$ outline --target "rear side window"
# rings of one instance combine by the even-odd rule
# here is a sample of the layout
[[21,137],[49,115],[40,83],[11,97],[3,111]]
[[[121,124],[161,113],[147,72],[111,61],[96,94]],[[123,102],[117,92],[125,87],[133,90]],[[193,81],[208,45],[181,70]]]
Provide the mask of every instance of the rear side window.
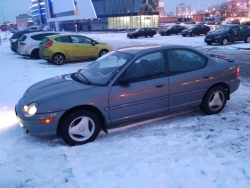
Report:
[[57,42],[70,43],[69,37],[67,36],[63,36],[65,37],[60,37],[55,39]]
[[22,35],[19,39],[19,41],[25,41],[27,37],[26,35]]
[[50,40],[46,37],[44,37],[40,43],[40,44],[44,44],[48,42]]
[[200,69],[206,66],[206,61],[207,61],[206,57],[202,56],[202,55],[190,50],[182,49],[175,49],[171,50],[167,50],[167,54],[169,63],[169,69],[170,75],[172,75],[179,74],[196,70]]
[[35,40],[39,41],[40,37],[39,39],[39,35],[34,35],[30,37],[34,40]]

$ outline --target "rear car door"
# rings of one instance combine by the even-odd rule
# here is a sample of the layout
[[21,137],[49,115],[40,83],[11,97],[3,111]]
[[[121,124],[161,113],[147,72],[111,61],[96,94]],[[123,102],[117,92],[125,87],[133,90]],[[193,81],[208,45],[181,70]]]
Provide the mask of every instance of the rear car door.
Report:
[[239,31],[238,40],[240,41],[244,41],[248,35],[249,31],[249,29],[245,26],[241,25],[243,26],[239,26]]
[[87,57],[96,57],[97,52],[98,48],[92,44],[91,40],[86,38],[82,36],[71,36],[72,44],[73,42],[72,48],[73,46],[74,55],[76,59]]
[[54,41],[57,41],[57,45],[55,51],[56,52],[60,52],[66,55],[67,59],[73,59],[75,58],[73,49],[73,45],[69,36],[62,36],[54,39],[56,40]]
[[204,93],[213,81],[215,74],[215,68],[213,64],[204,56],[192,50],[188,49],[174,49],[170,50],[166,50],[165,53],[168,58],[169,76],[169,85],[170,91],[169,96],[170,94],[169,101],[169,111],[174,111],[192,107],[194,107],[200,104],[202,98]]
[[110,119],[113,124],[120,123],[130,120],[147,117],[151,115],[169,111],[168,110],[168,97],[169,93],[168,78],[166,74],[166,64],[164,59],[164,55],[163,51],[157,51],[142,56],[133,62],[123,73],[119,79],[131,78],[130,83],[126,85],[118,84],[117,83],[112,86],[109,97]]

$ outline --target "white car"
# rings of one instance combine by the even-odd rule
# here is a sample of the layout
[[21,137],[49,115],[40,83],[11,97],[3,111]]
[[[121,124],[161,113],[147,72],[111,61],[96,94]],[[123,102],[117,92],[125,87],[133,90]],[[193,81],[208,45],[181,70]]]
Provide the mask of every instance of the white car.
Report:
[[19,38],[18,43],[18,47],[17,51],[19,54],[20,55],[25,56],[29,56],[34,59],[40,59],[39,50],[39,45],[42,40],[45,36],[56,35],[54,34],[59,34],[61,33],[53,32],[49,32],[41,31],[43,32],[28,33],[24,34]]

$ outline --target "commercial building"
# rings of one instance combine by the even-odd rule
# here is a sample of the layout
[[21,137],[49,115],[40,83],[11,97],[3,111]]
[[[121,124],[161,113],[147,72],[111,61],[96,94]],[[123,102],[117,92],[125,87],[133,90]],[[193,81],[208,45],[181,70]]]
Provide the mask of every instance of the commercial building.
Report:
[[29,15],[25,14],[21,14],[18,16],[16,16],[16,21],[17,27],[27,27],[28,25],[28,21]]
[[45,0],[31,0],[32,4],[30,8],[31,14],[33,20],[33,24],[35,25],[39,25],[43,26],[47,24],[46,13]]
[[101,30],[131,29],[145,27],[157,28],[159,20],[159,13],[158,8],[159,0],[83,0],[45,0],[46,9],[47,17],[47,21],[49,28],[59,31],[65,30],[66,31],[70,31]]

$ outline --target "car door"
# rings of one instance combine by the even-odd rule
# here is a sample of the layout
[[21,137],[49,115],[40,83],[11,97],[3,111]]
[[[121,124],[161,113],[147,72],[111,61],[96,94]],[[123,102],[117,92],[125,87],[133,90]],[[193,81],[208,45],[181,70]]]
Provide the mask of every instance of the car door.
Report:
[[133,62],[122,74],[118,80],[126,79],[130,79],[129,84],[119,84],[118,82],[113,85],[110,92],[109,97],[110,119],[113,124],[120,123],[130,120],[147,117],[151,115],[169,111],[168,110],[168,97],[169,93],[168,78],[166,74],[166,66],[164,58],[164,53],[161,51],[157,51],[142,56]]
[[65,54],[67,59],[73,59],[75,58],[74,54],[73,45],[69,36],[59,36],[61,37],[55,38],[55,41],[57,41],[56,50],[54,51],[59,52],[60,52],[64,54]]
[[249,31],[247,27],[245,26],[239,26],[239,30],[238,41],[244,41],[245,40],[247,36]]
[[90,39],[89,40],[86,38],[82,36],[71,36],[71,38],[73,45],[72,45],[73,47],[74,55],[76,59],[88,57],[96,57],[97,51],[98,50],[96,46],[93,45]]
[[140,29],[138,34],[139,36],[140,37],[145,35],[145,29],[143,28],[141,29]]
[[213,64],[204,56],[192,50],[188,49],[173,49],[165,51],[167,58],[168,56],[169,78],[169,85],[170,91],[169,96],[169,111],[174,111],[188,108],[193,107],[199,105],[202,99],[203,95],[213,81],[215,74],[215,68]]
[[236,26],[232,27],[229,31],[229,36],[228,34],[229,40],[230,41],[238,41],[239,35],[239,26]]

